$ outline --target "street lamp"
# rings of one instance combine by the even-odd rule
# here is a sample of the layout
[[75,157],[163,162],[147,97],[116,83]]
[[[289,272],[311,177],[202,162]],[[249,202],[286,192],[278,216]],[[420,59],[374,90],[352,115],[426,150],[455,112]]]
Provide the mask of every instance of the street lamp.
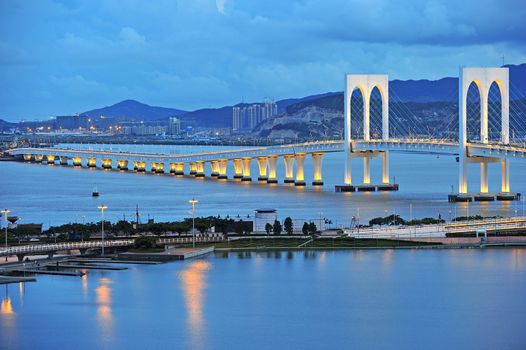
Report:
[[192,206],[192,245],[195,249],[195,206],[198,202],[198,200],[194,198],[192,198],[189,202]]
[[[10,211],[8,209],[4,209],[3,211],[5,220],[5,247],[7,253],[8,239],[8,220],[7,215]],[[7,254],[5,260],[7,263],[8,259]]]
[[102,219],[101,224],[101,239],[102,245],[101,256],[104,256],[104,210],[108,208],[108,207],[102,204],[97,208],[101,210],[101,215]]

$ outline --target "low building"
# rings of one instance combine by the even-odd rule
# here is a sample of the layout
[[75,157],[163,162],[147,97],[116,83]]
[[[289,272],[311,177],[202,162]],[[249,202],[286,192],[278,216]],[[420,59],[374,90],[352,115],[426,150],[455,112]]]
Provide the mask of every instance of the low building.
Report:
[[266,233],[265,228],[266,224],[274,225],[274,223],[277,219],[277,213],[276,209],[265,208],[261,209],[255,209],[255,215],[253,231],[255,233]]

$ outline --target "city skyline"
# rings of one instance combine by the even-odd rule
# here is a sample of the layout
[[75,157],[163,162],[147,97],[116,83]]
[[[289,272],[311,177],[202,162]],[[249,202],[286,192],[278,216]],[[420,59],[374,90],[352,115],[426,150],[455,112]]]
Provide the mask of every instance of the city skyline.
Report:
[[[125,10],[114,2],[87,3],[75,2],[62,3],[53,1],[20,3],[4,2],[1,6],[2,19],[0,47],[2,54],[0,73],[2,84],[0,118],[10,120],[45,118],[51,115],[65,115],[131,98],[153,105],[170,106],[188,110],[235,104],[243,98],[249,101],[262,101],[266,96],[275,99],[304,96],[339,89],[343,72],[387,73],[394,79],[434,79],[446,76],[456,76],[459,65],[474,66],[495,66],[504,63],[520,63],[525,61],[524,42],[522,38],[524,6],[514,6],[514,11],[500,11],[490,2],[478,5],[477,16],[472,15],[473,3],[433,2],[416,3],[408,2],[396,6],[380,0],[369,7],[359,2],[342,2],[334,0],[331,5],[311,1],[257,6],[230,1],[170,2],[152,5],[135,2],[128,3]],[[498,7],[511,7],[518,2],[508,1]]]

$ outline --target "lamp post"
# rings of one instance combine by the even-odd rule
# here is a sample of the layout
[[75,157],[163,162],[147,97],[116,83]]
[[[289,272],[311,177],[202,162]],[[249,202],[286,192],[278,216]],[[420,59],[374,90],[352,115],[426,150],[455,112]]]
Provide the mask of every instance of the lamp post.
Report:
[[[5,222],[5,247],[7,253],[8,239],[8,220],[7,215],[10,211],[7,209],[5,209],[3,210]],[[5,260],[7,263],[8,259],[7,254]]]
[[192,206],[192,245],[194,249],[195,247],[195,206],[198,202],[198,200],[194,198],[192,198],[189,202]]
[[105,255],[104,254],[104,210],[108,208],[108,207],[103,204],[102,204],[97,208],[101,210],[101,219],[102,217],[101,224],[101,240],[102,244],[101,251],[101,256]]

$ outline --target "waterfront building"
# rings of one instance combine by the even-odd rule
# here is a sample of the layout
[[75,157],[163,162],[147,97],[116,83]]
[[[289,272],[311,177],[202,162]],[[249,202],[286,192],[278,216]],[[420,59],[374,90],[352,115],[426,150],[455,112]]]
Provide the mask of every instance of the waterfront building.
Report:
[[255,215],[253,233],[266,233],[265,227],[267,224],[274,225],[274,223],[277,219],[277,213],[276,209],[265,208],[261,209],[255,209]]
[[170,135],[175,135],[180,134],[181,130],[181,123],[179,118],[175,117],[170,117],[168,122],[168,126],[167,133]]

